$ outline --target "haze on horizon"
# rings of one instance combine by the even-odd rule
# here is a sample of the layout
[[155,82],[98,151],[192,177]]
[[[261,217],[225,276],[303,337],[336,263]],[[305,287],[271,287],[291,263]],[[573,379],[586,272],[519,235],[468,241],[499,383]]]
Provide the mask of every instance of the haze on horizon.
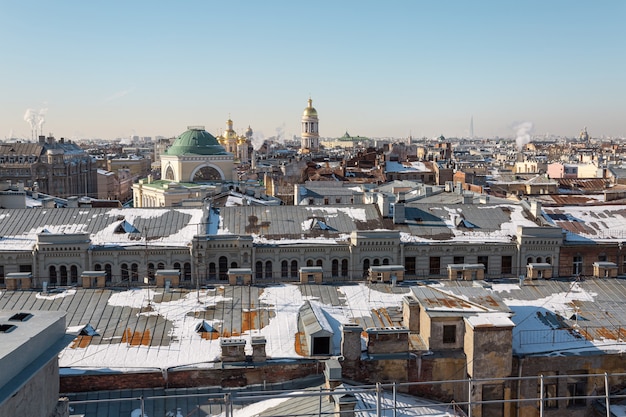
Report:
[[204,125],[211,134],[220,134],[230,116],[239,134],[249,126],[260,135],[289,137],[300,134],[300,118],[310,96],[319,114],[321,137],[339,137],[345,133],[373,137],[435,137],[468,137],[472,116],[475,137],[515,137],[519,123],[532,123],[534,134],[574,137],[585,125],[592,136],[626,137],[626,83],[623,75],[626,62],[623,22],[626,15],[626,2],[615,0],[592,2],[558,0],[515,2],[485,1],[334,1],[300,2],[289,1],[175,2],[48,2],[36,0],[28,2],[3,2],[0,17],[0,55],[5,59],[0,69],[0,140],[31,137],[33,121],[46,134],[75,139],[179,135],[189,125]]

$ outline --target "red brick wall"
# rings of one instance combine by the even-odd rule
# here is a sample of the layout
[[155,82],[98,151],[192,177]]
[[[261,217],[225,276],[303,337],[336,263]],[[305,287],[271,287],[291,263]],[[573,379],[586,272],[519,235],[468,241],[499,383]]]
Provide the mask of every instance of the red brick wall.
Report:
[[81,375],[65,375],[60,378],[61,384],[60,391],[65,393],[106,390],[146,388],[158,388],[162,387],[175,388],[206,386],[239,387],[256,384],[282,382],[323,373],[324,365],[313,361],[288,364],[270,364],[254,367],[241,367],[222,369],[203,369],[172,371],[165,373],[158,372],[146,373],[116,373]]

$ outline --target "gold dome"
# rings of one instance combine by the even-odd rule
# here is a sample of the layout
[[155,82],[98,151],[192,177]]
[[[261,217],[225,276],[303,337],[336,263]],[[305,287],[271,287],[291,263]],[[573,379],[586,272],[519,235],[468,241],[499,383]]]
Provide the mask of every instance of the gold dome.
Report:
[[316,110],[312,105],[312,100],[310,97],[308,100],[308,107],[306,107],[303,113],[303,116],[306,117],[317,117],[318,115]]

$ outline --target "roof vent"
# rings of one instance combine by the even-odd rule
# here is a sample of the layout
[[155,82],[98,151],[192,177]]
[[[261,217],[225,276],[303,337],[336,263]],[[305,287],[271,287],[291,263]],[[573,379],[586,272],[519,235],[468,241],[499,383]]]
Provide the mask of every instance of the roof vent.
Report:
[[29,313],[25,313],[21,312],[15,314],[9,318],[9,321],[17,321],[24,322],[28,320],[33,317],[33,315]]
[[0,333],[8,333],[16,329],[17,327],[18,326],[7,324],[0,324]]

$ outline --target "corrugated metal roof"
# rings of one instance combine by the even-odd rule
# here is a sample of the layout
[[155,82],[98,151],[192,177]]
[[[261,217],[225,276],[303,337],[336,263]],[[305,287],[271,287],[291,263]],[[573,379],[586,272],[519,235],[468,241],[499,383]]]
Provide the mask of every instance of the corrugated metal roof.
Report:
[[[339,234],[348,234],[355,230],[370,230],[383,228],[382,218],[375,205],[333,205],[331,206],[291,206],[261,207],[255,206],[225,207],[220,209],[221,223],[220,228],[223,233],[234,234],[251,234],[262,235],[268,238],[299,238],[303,235],[308,236],[316,236],[322,234],[330,236],[335,236]],[[320,220],[330,228],[326,230],[319,230],[310,227],[310,219]]]

